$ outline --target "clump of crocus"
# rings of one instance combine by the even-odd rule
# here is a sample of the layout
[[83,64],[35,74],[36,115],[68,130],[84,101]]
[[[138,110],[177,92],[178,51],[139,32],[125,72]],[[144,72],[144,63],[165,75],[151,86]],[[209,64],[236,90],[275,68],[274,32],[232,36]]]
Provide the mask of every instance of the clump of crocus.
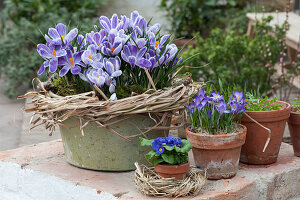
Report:
[[47,44],[39,44],[37,49],[39,54],[45,59],[38,73],[39,75],[44,73],[48,67],[50,73],[54,73],[58,72],[59,76],[64,76],[69,77],[69,81],[76,80],[77,75],[84,81],[88,82],[91,87],[102,90],[106,95],[108,91],[111,96],[111,100],[117,100],[116,87],[124,87],[139,86],[148,90],[150,83],[147,73],[149,73],[157,90],[170,86],[175,73],[183,63],[179,56],[179,51],[176,45],[171,43],[173,39],[170,35],[160,35],[160,24],[150,25],[137,11],[133,11],[130,18],[123,16],[119,17],[115,14],[109,19],[103,15],[99,19],[99,25],[94,25],[94,30],[84,35],[80,35],[77,28],[72,29],[68,33],[66,25],[60,23],[54,28],[50,28],[45,37]]
[[170,136],[168,137],[159,137],[155,139],[149,140],[144,138],[140,138],[140,139],[141,146],[150,146],[153,148],[145,155],[147,159],[152,160],[152,164],[155,165],[162,163],[170,164],[172,165],[176,165],[186,163],[188,162],[188,152],[192,149],[192,145],[189,141],[184,139],[176,138]]
[[230,133],[237,128],[241,118],[242,114],[246,109],[246,104],[243,92],[236,90],[230,95],[228,102],[226,102],[222,94],[213,90],[210,95],[207,95],[204,88],[201,88],[198,94],[194,96],[192,102],[188,105],[186,107],[187,112],[191,122],[191,129],[197,131],[204,133],[213,134]]

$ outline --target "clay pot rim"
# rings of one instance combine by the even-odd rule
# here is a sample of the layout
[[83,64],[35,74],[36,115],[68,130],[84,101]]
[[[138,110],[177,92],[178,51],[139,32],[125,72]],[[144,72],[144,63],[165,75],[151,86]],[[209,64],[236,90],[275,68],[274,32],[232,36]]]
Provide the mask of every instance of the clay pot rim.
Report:
[[172,164],[165,163],[167,164],[161,163],[160,163],[156,165],[155,166],[159,165],[168,167],[177,166],[183,166],[188,164],[189,166],[190,164],[190,162],[188,161],[185,163],[172,165]]
[[[276,104],[280,103],[281,105],[282,103],[282,108],[281,106],[279,110],[262,111],[248,111],[246,110],[245,112],[250,114],[253,113],[253,114],[258,113],[269,113],[267,114],[271,113],[275,113],[281,111],[286,111],[290,109],[290,110],[292,109],[291,106],[292,108],[291,104],[290,104],[286,102],[277,100],[278,101],[273,102]],[[248,101],[246,100],[245,100],[246,102]],[[271,100],[266,100],[269,101]]]
[[246,126],[241,124],[238,124],[239,126],[243,128],[244,129],[240,131],[235,133],[223,134],[219,134],[215,135],[211,134],[205,134],[195,133],[189,130],[191,126],[189,126],[186,128],[186,132],[190,132],[188,133],[193,135],[200,136],[211,137],[218,138],[231,137],[233,135],[239,135],[244,133],[242,132],[246,129],[247,130]]

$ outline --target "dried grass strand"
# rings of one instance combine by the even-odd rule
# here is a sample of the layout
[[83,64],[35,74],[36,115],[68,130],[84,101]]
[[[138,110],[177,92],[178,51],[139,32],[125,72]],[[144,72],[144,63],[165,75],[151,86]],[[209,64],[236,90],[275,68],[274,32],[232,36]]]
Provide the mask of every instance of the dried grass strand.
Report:
[[192,167],[189,170],[184,180],[175,180],[171,178],[162,178],[155,172],[153,167],[149,168],[145,166],[141,166],[137,163],[135,163],[136,167],[135,175],[134,179],[137,187],[143,194],[151,196],[162,197],[173,197],[175,198],[187,196],[194,196],[198,195],[201,191],[206,181],[206,175],[205,171]]

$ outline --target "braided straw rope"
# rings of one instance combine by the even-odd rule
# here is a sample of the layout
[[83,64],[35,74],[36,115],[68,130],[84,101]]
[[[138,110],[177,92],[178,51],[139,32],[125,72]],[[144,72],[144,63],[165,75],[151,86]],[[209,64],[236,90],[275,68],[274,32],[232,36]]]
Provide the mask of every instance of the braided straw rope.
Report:
[[154,170],[153,167],[149,168],[144,165],[142,169],[137,163],[135,163],[136,169],[135,173],[135,177],[134,177],[137,188],[144,194],[152,196],[167,197],[173,197],[194,196],[198,195],[203,187],[206,181],[206,172],[197,168],[191,167],[187,173],[185,179],[181,180],[175,180],[171,178],[160,178]]
[[[196,90],[203,85],[190,83],[188,84],[182,84],[161,90],[148,89],[145,93],[114,101],[100,101],[94,91],[70,96],[59,96],[54,94],[50,91],[46,91],[42,83],[39,92],[33,91],[19,97],[20,99],[27,98],[33,98],[31,103],[33,107],[25,109],[26,112],[34,112],[31,121],[32,126],[31,129],[41,125],[45,125],[45,128],[50,131],[50,136],[54,130],[56,125],[67,126],[62,122],[71,117],[79,118],[80,124],[78,124],[84,136],[83,128],[90,122],[96,122],[101,127],[105,127],[113,133],[118,135],[127,140],[109,127],[113,123],[124,120],[133,115],[138,114],[146,114],[156,122],[155,126],[149,128],[145,132],[141,132],[142,135],[152,129],[169,129],[169,127],[164,127],[163,124],[167,120],[174,114],[172,110],[182,110],[184,105],[188,102],[190,94],[196,91]],[[151,115],[160,116],[161,120],[158,122],[153,119]],[[119,120],[112,122],[110,120],[118,117]],[[33,116],[37,116],[35,120]],[[83,120],[86,123],[82,124]]]

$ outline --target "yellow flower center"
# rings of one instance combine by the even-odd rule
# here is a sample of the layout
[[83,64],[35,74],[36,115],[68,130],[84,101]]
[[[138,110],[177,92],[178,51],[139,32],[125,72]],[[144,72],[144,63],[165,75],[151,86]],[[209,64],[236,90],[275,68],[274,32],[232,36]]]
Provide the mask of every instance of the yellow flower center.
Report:
[[216,99],[220,98],[219,97],[218,93],[216,96]]
[[99,74],[97,74],[97,78],[99,78]]
[[162,151],[162,148],[160,148],[159,151]]
[[115,48],[111,48],[111,51],[114,52]]
[[155,44],[156,47],[158,47],[159,43],[159,41],[156,41]]
[[71,61],[71,65],[73,68],[74,65],[73,58],[69,58],[70,63]]
[[97,45],[98,46],[100,46],[99,42]]
[[240,96],[238,96],[237,100],[241,99],[240,98]]
[[166,145],[166,143],[162,143],[162,145]]
[[235,106],[232,108],[235,109]]
[[89,56],[88,54],[88,58],[91,59],[92,59],[90,54]]
[[62,40],[63,40],[65,36],[61,36]]
[[57,51],[53,50],[52,54],[56,57],[56,52]]

